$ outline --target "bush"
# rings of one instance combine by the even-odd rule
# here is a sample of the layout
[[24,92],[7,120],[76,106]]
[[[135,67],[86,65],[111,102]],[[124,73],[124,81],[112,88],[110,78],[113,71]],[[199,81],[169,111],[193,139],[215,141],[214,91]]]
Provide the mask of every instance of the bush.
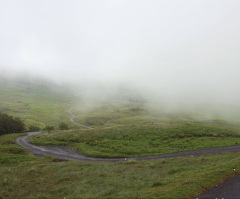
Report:
[[41,130],[41,128],[37,126],[30,126],[28,130],[28,131],[32,132],[36,132]]
[[55,129],[54,126],[51,126],[47,125],[43,130],[45,130],[49,132],[49,131],[53,131]]
[[59,125],[59,129],[62,130],[68,130],[69,128],[68,124],[67,124],[63,122],[62,121]]
[[0,113],[0,135],[12,133],[21,133],[25,131],[25,125],[23,121],[19,118],[14,118],[5,113],[1,112]]

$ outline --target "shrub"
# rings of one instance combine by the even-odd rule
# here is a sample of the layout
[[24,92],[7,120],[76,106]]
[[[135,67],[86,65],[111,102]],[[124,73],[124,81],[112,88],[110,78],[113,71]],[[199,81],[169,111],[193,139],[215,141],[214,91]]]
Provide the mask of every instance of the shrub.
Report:
[[67,124],[63,122],[62,121],[59,125],[59,129],[62,130],[68,130],[69,128],[68,124]]
[[34,126],[30,126],[28,130],[28,131],[32,132],[36,132],[41,130],[40,127]]
[[5,113],[1,112],[0,113],[0,135],[12,133],[21,133],[25,131],[25,125],[23,121],[19,118],[14,118]]
[[53,131],[55,129],[54,126],[51,126],[47,125],[43,130],[45,130],[49,132],[49,131]]

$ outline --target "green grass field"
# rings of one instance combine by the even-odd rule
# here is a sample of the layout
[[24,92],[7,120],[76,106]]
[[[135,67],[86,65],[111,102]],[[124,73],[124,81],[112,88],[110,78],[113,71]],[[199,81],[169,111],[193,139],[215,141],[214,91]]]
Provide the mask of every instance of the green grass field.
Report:
[[216,155],[206,155],[199,157],[178,158],[161,160],[113,162],[93,162],[89,163],[68,161],[66,162],[61,162],[57,159],[50,157],[36,157],[29,153],[24,149],[13,143],[13,139],[22,135],[18,134],[8,134],[0,137],[0,142],[1,146],[0,153],[0,187],[0,198],[98,198],[190,198],[200,193],[207,188],[211,187],[227,178],[240,173],[240,153],[228,153]]
[[[27,125],[35,125],[42,128],[48,125],[54,125],[56,128],[60,121],[69,122],[70,115],[68,111],[69,106],[76,117],[75,121],[85,125],[95,127],[93,131],[71,124],[71,129],[64,131],[57,130],[33,137],[32,142],[38,145],[56,145],[73,147],[85,155],[97,157],[126,157],[141,156],[216,147],[238,145],[240,141],[240,126],[235,122],[226,121],[221,118],[208,118],[199,113],[189,112],[168,113],[157,110],[149,112],[144,103],[128,100],[110,100],[103,103],[96,103],[90,107],[81,101],[60,92],[54,91],[43,85],[33,84],[18,84],[1,81],[0,92],[0,110],[4,111],[11,115],[23,118]],[[10,134],[0,136],[0,198],[139,198],[190,198],[234,175],[240,174],[240,153],[226,153],[214,155],[206,155],[198,157],[178,158],[144,161],[104,162],[82,162],[64,161],[51,157],[36,157],[21,147],[14,143],[14,139],[25,134]]]

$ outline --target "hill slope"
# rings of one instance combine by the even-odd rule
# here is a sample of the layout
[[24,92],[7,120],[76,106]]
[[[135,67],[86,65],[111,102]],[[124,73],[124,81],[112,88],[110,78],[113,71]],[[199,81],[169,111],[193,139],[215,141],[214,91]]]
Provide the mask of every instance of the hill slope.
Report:
[[34,83],[30,81],[16,80],[8,80],[1,78],[0,83],[0,111],[6,112],[11,115],[19,117],[23,119],[27,126],[34,125],[42,128],[47,125],[55,125],[59,123],[59,121],[69,121],[69,115],[67,111],[71,98],[66,96],[65,92],[59,92],[60,88],[55,85],[45,84],[41,82]]

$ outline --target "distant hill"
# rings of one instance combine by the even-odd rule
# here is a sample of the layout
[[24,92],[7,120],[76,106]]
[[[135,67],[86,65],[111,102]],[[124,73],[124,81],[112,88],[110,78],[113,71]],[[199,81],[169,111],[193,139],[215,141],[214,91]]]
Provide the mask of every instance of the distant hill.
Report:
[[57,125],[61,121],[69,121],[69,116],[67,110],[71,102],[72,98],[69,92],[65,89],[52,83],[39,80],[35,82],[29,79],[9,79],[2,77],[0,79],[0,110],[13,116],[22,118],[27,126],[33,125],[42,128],[47,125]]

